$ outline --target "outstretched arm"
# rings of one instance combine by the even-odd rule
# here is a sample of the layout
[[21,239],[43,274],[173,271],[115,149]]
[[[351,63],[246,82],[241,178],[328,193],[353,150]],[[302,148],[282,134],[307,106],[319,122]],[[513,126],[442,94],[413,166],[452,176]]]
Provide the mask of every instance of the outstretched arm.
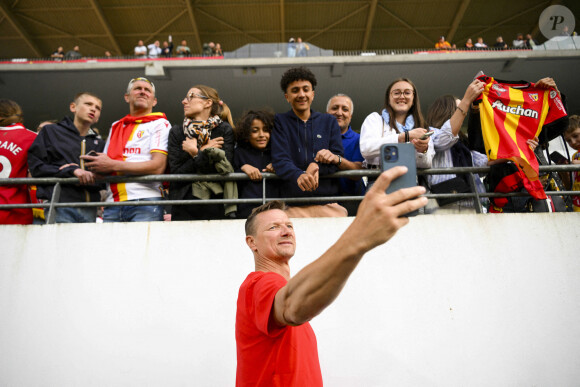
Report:
[[426,205],[427,199],[423,197],[416,197],[426,192],[424,188],[419,186],[400,190],[388,195],[384,192],[392,181],[407,172],[406,167],[395,167],[381,174],[375,183],[367,193],[359,208],[356,218],[335,244],[331,247],[319,258],[304,268],[285,285],[275,296],[273,314],[276,322],[280,325],[300,325],[312,319],[333,302],[366,252],[388,241],[398,230],[410,221],[403,215]]

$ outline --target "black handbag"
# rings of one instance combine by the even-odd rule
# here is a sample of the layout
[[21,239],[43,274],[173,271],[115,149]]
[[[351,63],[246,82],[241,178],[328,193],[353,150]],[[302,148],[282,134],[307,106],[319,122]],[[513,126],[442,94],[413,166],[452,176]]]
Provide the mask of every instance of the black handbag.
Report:
[[[464,179],[460,177],[456,177],[431,186],[430,189],[432,193],[437,194],[460,193],[465,193],[472,192],[469,183]],[[440,207],[463,200],[466,198],[450,197],[448,198],[436,198],[437,203]]]

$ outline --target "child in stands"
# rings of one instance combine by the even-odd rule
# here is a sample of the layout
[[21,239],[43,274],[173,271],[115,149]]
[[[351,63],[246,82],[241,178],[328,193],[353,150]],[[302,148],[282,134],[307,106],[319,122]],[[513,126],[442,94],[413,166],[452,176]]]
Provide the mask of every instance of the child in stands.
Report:
[[[580,164],[580,116],[576,115],[569,116],[569,125],[567,129],[564,134],[564,138],[570,147],[577,151],[573,154],[571,162],[573,164]],[[580,191],[580,172],[578,171],[573,172],[572,186],[572,190],[576,191]],[[573,196],[573,208],[575,212],[580,212],[580,196]]]
[[[241,199],[262,198],[262,172],[274,172],[271,160],[270,141],[271,131],[273,127],[274,117],[273,113],[263,110],[249,111],[244,114],[238,123],[236,128],[237,146],[234,152],[234,168],[236,172],[244,172],[250,177],[250,181],[238,181],[238,197]],[[266,182],[266,197],[269,199],[279,197],[278,181],[274,180],[270,180]],[[247,204],[239,204],[237,214],[239,218],[247,218],[253,208],[258,207],[262,203],[251,203]]]

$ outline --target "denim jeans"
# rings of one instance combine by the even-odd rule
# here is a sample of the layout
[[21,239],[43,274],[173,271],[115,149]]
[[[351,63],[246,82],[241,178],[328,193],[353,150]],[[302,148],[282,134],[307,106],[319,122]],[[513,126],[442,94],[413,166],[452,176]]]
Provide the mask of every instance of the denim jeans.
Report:
[[71,207],[62,207],[54,209],[56,210],[55,221],[57,223],[96,223],[96,217],[97,207],[79,207],[75,208]]
[[[142,206],[132,206],[123,206],[105,207],[103,215],[103,222],[134,222],[157,221],[162,221],[164,212],[162,205]],[[162,198],[147,198],[133,200],[129,202],[146,201],[155,201],[162,200]]]

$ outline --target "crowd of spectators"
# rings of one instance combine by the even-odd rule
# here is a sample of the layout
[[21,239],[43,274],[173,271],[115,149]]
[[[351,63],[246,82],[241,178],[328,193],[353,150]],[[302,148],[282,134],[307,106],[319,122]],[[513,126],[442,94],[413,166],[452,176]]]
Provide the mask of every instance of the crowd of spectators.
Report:
[[[463,46],[459,47],[454,43],[447,41],[444,36],[440,36],[438,40],[435,44],[436,49],[442,51],[461,49],[464,50],[496,50],[519,49],[532,49],[538,45],[538,42],[529,34],[518,33],[510,45],[505,41],[501,35],[497,36],[495,43],[489,45],[485,43],[483,37],[477,37],[475,44],[472,38],[468,38],[465,42]],[[171,34],[162,44],[158,39],[147,45],[140,39],[133,50],[132,56],[135,58],[149,59],[178,57],[179,58],[189,57],[194,55],[186,40],[182,40],[176,48],[174,53],[174,47]],[[311,47],[299,37],[295,38],[291,37],[287,44],[286,57],[306,57]],[[80,47],[77,45],[70,50],[65,52],[61,45],[51,54],[51,59],[57,61],[83,59],[83,55],[80,52]],[[202,44],[202,49],[201,56],[206,57],[223,57],[224,54],[220,43],[210,42]],[[562,36],[566,36],[577,35],[574,31],[571,35],[567,29],[562,32]],[[108,49],[103,56],[106,58],[113,58],[111,53]]]
[[[143,40],[138,40],[137,44],[133,49],[131,56],[138,59],[151,59],[179,57],[177,58],[189,57],[194,55],[192,51],[188,45],[186,40],[182,40],[178,46],[174,50],[173,37],[169,35],[167,40],[164,41],[156,40],[146,45]],[[55,51],[51,53],[50,58],[55,61],[76,60],[86,58],[81,54],[79,45],[75,45],[72,49],[65,52],[63,46],[59,46]],[[224,53],[220,43],[209,42],[203,44],[201,56],[206,57],[223,57]],[[113,55],[110,50],[106,50],[103,55],[103,58],[112,59]]]
[[[493,49],[497,50],[516,49],[532,49],[539,44],[534,40],[531,34],[526,34],[525,39],[523,33],[518,33],[510,46],[503,38],[501,35],[496,37],[496,42],[491,46],[485,43],[483,37],[478,37],[476,42],[474,45],[472,38],[468,38],[462,48],[466,50],[482,50]],[[435,44],[435,48],[438,50],[453,50],[457,49],[456,44],[452,44],[445,40],[445,36],[440,36],[439,40]]]
[[[134,49],[134,58],[145,58],[154,59],[163,57],[164,58],[170,58],[174,56],[173,48],[174,48],[172,37],[170,34],[167,40],[162,43],[158,40],[156,40],[149,45],[145,46],[142,40],[139,40],[137,45]],[[223,51],[220,43],[209,42],[203,44],[201,56],[206,57],[223,57]],[[191,48],[188,45],[186,40],[182,40],[175,50],[175,57],[181,58],[193,56]]]
[[[343,93],[330,97],[325,113],[311,110],[317,83],[315,75],[306,67],[296,67],[285,71],[280,83],[281,90],[291,109],[278,115],[266,109],[246,111],[235,125],[229,108],[214,88],[204,85],[192,86],[181,102],[184,108],[183,122],[172,127],[164,113],[154,111],[157,101],[155,85],[148,79],[140,77],[130,80],[124,97],[130,113],[113,123],[105,143],[94,128],[99,119],[104,102],[90,91],[77,94],[69,105],[72,116],[57,122],[43,122],[38,135],[24,128],[21,109],[14,101],[0,100],[0,134],[0,159],[3,163],[2,177],[26,177],[29,169],[32,177],[77,177],[80,184],[63,186],[60,201],[70,203],[99,202],[103,193],[107,202],[127,202],[127,206],[105,206],[103,217],[104,222],[245,218],[257,204],[250,203],[232,204],[210,203],[168,206],[154,205],[130,205],[134,201],[160,201],[167,197],[173,200],[258,199],[262,197],[263,172],[275,173],[280,179],[268,180],[265,187],[268,198],[288,197],[305,198],[304,202],[293,204],[287,212],[292,217],[346,216],[356,214],[358,202],[340,200],[340,196],[362,196],[373,179],[323,179],[319,177],[342,170],[379,169],[381,145],[389,143],[410,143],[414,147],[417,166],[421,168],[483,165],[500,160],[502,155],[490,159],[490,150],[480,146],[483,131],[476,102],[484,93],[484,86],[494,79],[482,75],[469,84],[462,100],[445,94],[431,106],[425,119],[422,112],[418,90],[410,79],[398,78],[387,86],[382,110],[367,115],[358,134],[350,125],[354,110],[353,100]],[[102,176],[181,174],[225,174],[243,171],[250,180],[238,182],[171,182],[168,186],[158,182],[102,183]],[[457,175],[440,175],[427,178],[423,183],[432,193],[470,192],[469,182]],[[56,207],[56,222],[94,222],[97,217],[97,207]],[[424,212],[475,212],[474,199],[431,202]],[[531,136],[526,142],[532,152],[541,144],[565,132],[561,117],[551,114],[550,128],[539,137]],[[29,203],[27,186],[0,187],[2,203]],[[32,210],[0,210],[0,223],[31,223]],[[552,78],[545,78],[535,84],[533,92],[550,94],[550,99],[565,105]],[[564,136],[573,149],[580,150],[580,121],[574,115]],[[37,200],[46,201],[52,198],[52,185],[42,185],[34,189]],[[472,112],[469,122],[469,140],[459,131],[468,111]],[[307,200],[314,197],[335,197],[336,201],[320,202]],[[578,190],[580,181],[577,173],[570,184]],[[482,181],[476,176],[476,190],[484,192]],[[574,208],[580,209],[579,197],[574,197]],[[580,163],[577,152],[569,162]]]

